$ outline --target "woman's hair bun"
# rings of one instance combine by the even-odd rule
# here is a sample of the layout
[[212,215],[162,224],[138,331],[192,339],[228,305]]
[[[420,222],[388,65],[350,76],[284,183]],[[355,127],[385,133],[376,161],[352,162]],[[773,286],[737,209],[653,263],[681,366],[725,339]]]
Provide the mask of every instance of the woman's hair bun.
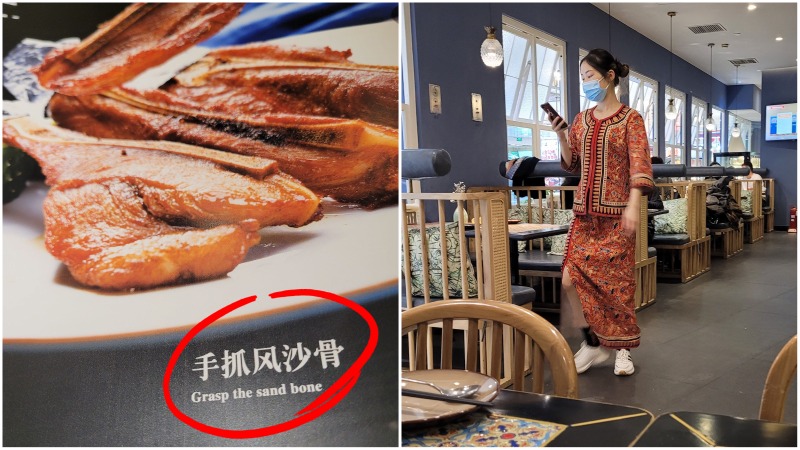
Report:
[[623,78],[627,77],[629,73],[630,70],[629,65],[620,63],[617,59],[615,62],[617,66],[618,67],[619,67],[618,73],[618,77]]

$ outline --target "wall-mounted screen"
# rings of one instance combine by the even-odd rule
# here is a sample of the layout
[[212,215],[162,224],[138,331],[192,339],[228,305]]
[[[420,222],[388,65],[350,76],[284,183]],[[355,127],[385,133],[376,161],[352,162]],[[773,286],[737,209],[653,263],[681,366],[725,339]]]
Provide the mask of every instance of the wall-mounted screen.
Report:
[[779,104],[766,106],[765,140],[769,141],[782,140],[797,140],[797,103],[790,104]]

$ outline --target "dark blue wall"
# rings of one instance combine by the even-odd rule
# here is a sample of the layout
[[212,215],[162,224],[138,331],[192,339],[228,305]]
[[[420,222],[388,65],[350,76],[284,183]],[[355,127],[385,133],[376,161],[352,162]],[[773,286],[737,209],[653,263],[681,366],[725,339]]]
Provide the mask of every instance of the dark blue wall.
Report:
[[[424,192],[452,192],[454,182],[463,181],[469,186],[501,185],[504,179],[500,175],[497,168],[500,161],[505,159],[506,152],[505,100],[502,67],[488,68],[481,61],[479,49],[486,36],[483,26],[489,25],[489,6],[480,4],[411,4],[416,81],[419,148],[443,148],[451,154],[452,164],[451,172],[445,177],[421,181]],[[429,84],[441,85],[442,114],[434,115],[430,113]],[[481,94],[484,122],[474,122],[471,115],[471,93]],[[492,22],[500,29],[500,15]]]
[[[786,227],[789,222],[789,208],[797,205],[797,141],[765,141],[763,132],[760,132],[761,156],[761,165],[769,169],[768,178],[776,178],[775,195],[775,225]],[[761,130],[766,129],[766,105],[797,102],[797,68],[763,70],[762,75],[761,107],[760,111],[762,117]]]
[[760,108],[760,91],[756,85],[733,85],[727,86],[728,108],[733,110],[750,109],[758,111]]
[[[424,192],[451,192],[455,181],[463,181],[469,186],[507,184],[499,174],[497,165],[507,157],[504,84],[502,67],[488,68],[481,61],[478,50],[485,37],[484,26],[491,24],[500,29],[503,13],[566,41],[568,108],[566,115],[570,122],[579,111],[578,49],[608,48],[616,57],[634,70],[659,82],[659,104],[664,105],[664,85],[668,84],[687,94],[685,116],[689,117],[692,97],[696,96],[724,109],[734,109],[735,96],[729,96],[730,88],[678,57],[672,57],[672,76],[670,81],[670,52],[618,21],[611,19],[611,41],[609,46],[609,16],[589,3],[487,4],[411,4],[411,10],[416,68],[419,148],[445,148],[452,156],[452,172],[445,177],[421,181]],[[778,179],[776,190],[776,226],[788,225],[788,209],[796,203],[796,141],[767,143],[762,140],[753,142],[754,150],[761,152],[761,166],[770,169],[769,176]],[[765,104],[796,102],[796,69],[763,72],[762,91],[754,87],[738,87],[757,105],[764,116]],[[428,83],[438,84],[442,91],[442,114],[436,117],[429,112]],[[472,122],[470,108],[471,92],[482,94],[484,122]],[[659,155],[664,153],[663,117],[661,113],[658,128]],[[654,26],[668,27],[669,17],[654,17]],[[687,142],[691,127],[686,126]],[[724,131],[730,125],[718,124]]]
[[[492,24],[500,30],[503,13],[563,40],[566,44],[569,102],[566,115],[569,121],[579,112],[579,96],[578,61],[579,49],[608,48],[619,60],[630,65],[631,69],[660,82],[659,104],[664,104],[664,84],[669,84],[687,94],[687,117],[692,96],[697,96],[722,108],[727,108],[727,87],[678,57],[673,57],[672,81],[670,81],[670,52],[618,21],[612,19],[609,46],[609,16],[590,4],[553,3],[537,4],[485,4],[411,4],[411,10],[416,68],[419,148],[443,148],[450,152],[454,167],[447,177],[422,181],[423,190],[429,192],[450,192],[456,181],[463,181],[468,185],[500,185],[507,181],[498,174],[498,164],[507,156],[504,87],[502,67],[488,68],[481,62],[478,49],[485,38],[484,26]],[[428,83],[441,85],[442,99],[442,114],[436,117],[429,112]],[[470,110],[470,96],[474,92],[482,95],[485,122],[472,122]],[[661,114],[659,127],[659,154],[664,154],[663,119]],[[670,19],[666,16],[653,19],[666,28]],[[689,127],[685,127],[688,142]]]

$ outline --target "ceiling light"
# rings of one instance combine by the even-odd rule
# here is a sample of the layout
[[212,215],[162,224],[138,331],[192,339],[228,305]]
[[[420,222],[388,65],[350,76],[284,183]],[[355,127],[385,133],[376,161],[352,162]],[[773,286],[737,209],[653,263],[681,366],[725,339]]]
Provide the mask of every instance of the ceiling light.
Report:
[[708,114],[707,118],[705,122],[705,127],[708,131],[712,132],[716,130],[716,126],[713,119],[711,108],[711,98],[713,94],[713,49],[714,43],[710,43],[708,44],[710,51],[710,69],[709,74],[711,78],[709,85],[709,107]]
[[747,8],[749,12],[750,11],[754,11],[753,10],[757,9],[757,6],[754,4],[749,4]]
[[707,130],[712,132],[716,130],[716,126],[711,112],[710,111],[705,122],[705,127]]
[[668,101],[668,105],[665,114],[666,119],[671,120],[675,120],[678,116],[678,111],[674,104],[674,98],[670,98]]
[[487,33],[487,37],[482,43],[480,51],[481,57],[485,65],[489,67],[497,67],[501,65],[503,61],[503,49],[501,43],[495,38],[495,27],[484,27]]
[[782,41],[783,39],[783,37],[779,37],[781,36],[777,37],[774,39],[777,41]]
[[[676,12],[667,12],[670,17],[670,88],[672,84],[672,78],[673,48],[673,25],[672,27],[673,18],[676,14]],[[674,120],[678,117],[678,113],[677,109],[674,104],[674,98],[670,98],[665,113],[665,118],[668,120]]]
[[737,121],[731,131],[731,136],[735,138],[735,137],[739,137],[741,134],[741,130]]

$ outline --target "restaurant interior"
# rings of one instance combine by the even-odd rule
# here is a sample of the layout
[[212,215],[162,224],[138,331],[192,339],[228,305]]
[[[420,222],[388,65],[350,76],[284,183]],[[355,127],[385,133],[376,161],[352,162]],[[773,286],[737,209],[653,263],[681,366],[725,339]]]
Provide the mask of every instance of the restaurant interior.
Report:
[[[478,446],[797,446],[797,134],[797,3],[410,3],[401,6],[401,268],[402,446]],[[633,251],[635,316],[641,331],[641,345],[629,351],[635,368],[620,373],[613,357],[578,372],[575,354],[585,336],[574,326],[578,313],[567,307],[561,267],[570,243],[580,176],[563,169],[559,139],[541,104],[549,103],[571,126],[578,113],[597,105],[582,92],[581,60],[594,48],[606,49],[631,70],[614,90],[621,103],[642,115],[651,157],[662,158],[651,165],[659,204],[640,201]],[[512,176],[520,162],[532,162],[523,176]]]

